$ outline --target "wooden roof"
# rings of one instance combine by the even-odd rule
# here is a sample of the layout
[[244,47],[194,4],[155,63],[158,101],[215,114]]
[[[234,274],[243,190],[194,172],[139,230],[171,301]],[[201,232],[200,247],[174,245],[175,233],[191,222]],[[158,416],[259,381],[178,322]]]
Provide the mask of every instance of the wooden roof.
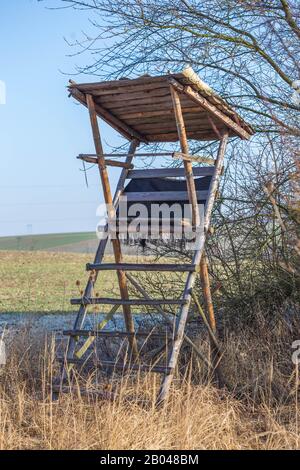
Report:
[[247,139],[254,133],[252,128],[229,105],[198,77],[196,73],[189,67],[180,73],[154,77],[145,76],[135,79],[123,79],[112,81],[78,84],[70,81],[69,90],[71,95],[86,106],[85,94],[91,94],[94,99],[97,114],[129,140],[135,138],[143,142],[171,142],[178,141],[178,137],[170,89],[171,83],[179,93],[185,124],[188,139],[203,140],[217,140],[225,129],[229,130],[229,135]]

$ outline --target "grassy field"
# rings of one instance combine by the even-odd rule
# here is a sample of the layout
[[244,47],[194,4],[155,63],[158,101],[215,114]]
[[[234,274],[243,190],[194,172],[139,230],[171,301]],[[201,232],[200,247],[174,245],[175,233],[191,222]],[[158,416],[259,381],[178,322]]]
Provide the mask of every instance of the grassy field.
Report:
[[[70,304],[70,299],[81,297],[88,278],[88,274],[85,269],[86,263],[93,261],[94,254],[33,251],[0,251],[0,313],[47,313],[74,312],[78,309]],[[99,274],[94,295],[101,297],[120,297],[116,273],[109,271],[105,271]],[[97,311],[107,312],[112,306],[102,305],[90,307]],[[136,262],[142,259],[140,255],[123,257],[128,262]],[[107,255],[104,261],[113,262],[113,255]]]
[[4,237],[0,237],[0,250],[21,250],[25,251],[50,250],[59,247],[71,245],[86,241],[95,240],[96,238],[95,232],[80,232],[78,233],[64,233],[54,234],[36,235],[18,236]]
[[[89,275],[85,270],[86,263],[93,261],[93,255],[89,255],[77,253],[69,253],[13,251],[0,251],[0,313],[25,313],[32,312],[41,313],[74,311],[74,307],[70,305],[69,299],[80,297],[87,281]],[[97,287],[99,295],[103,297],[112,297],[117,295],[117,279],[115,273],[105,272],[98,277]],[[106,311],[106,306],[101,307],[101,311]],[[107,260],[112,261],[110,255]]]

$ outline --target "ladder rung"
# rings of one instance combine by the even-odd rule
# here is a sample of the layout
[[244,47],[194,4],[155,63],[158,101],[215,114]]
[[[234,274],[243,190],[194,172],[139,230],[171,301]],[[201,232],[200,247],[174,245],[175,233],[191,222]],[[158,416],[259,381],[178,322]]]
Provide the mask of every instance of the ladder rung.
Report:
[[178,272],[193,272],[198,271],[198,267],[194,265],[190,264],[142,264],[120,263],[105,263],[101,264],[97,263],[89,263],[85,266],[88,271],[94,270],[98,271],[107,270],[137,271],[155,271]]
[[105,337],[138,337],[165,338],[168,336],[168,332],[163,333],[141,332],[132,333],[124,331],[92,330],[67,330],[63,332],[63,335],[77,337],[75,336],[88,337],[96,337],[100,336]]
[[165,305],[184,305],[187,303],[186,300],[162,299],[128,299],[122,300],[124,299],[100,298],[91,298],[83,297],[81,298],[71,299],[71,305],[97,305],[101,304],[114,305],[150,305],[154,306]]
[[[119,167],[124,168],[129,170],[134,168],[134,166],[135,165],[124,162],[123,162],[107,159],[105,159],[105,164],[108,166]],[[82,154],[77,157],[77,158],[89,163],[96,164],[98,163],[98,158],[93,157],[93,156]]]
[[79,365],[84,365],[91,364],[97,368],[110,368],[118,370],[128,370],[146,372],[152,372],[156,373],[169,374],[173,372],[173,368],[165,366],[155,366],[143,364],[118,363],[111,361],[88,361],[80,359],[74,358],[70,359],[62,358],[57,358],[61,362],[65,362],[70,364]]

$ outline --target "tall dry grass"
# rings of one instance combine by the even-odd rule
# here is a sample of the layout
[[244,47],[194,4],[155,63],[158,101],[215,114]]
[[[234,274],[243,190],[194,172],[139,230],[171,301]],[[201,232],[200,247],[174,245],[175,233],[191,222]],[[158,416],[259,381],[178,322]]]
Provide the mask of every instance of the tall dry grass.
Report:
[[[26,330],[19,332],[17,338],[8,344],[8,361],[0,375],[0,449],[218,449],[299,449],[300,439],[298,424],[297,392],[298,380],[295,368],[291,361],[291,344],[293,337],[291,326],[282,320],[271,326],[260,320],[255,327],[229,333],[223,338],[224,354],[224,367],[230,390],[220,391],[204,379],[205,375],[198,364],[186,369],[185,379],[175,381],[169,401],[163,409],[157,411],[154,406],[155,393],[158,385],[158,380],[153,379],[153,375],[138,375],[136,381],[127,376],[115,380],[119,394],[113,402],[93,397],[81,396],[76,393],[61,396],[58,401],[51,402],[50,387],[52,373],[53,342],[30,335]],[[138,401],[142,393],[147,397],[147,403]],[[205,342],[200,337],[199,341],[205,349]]]

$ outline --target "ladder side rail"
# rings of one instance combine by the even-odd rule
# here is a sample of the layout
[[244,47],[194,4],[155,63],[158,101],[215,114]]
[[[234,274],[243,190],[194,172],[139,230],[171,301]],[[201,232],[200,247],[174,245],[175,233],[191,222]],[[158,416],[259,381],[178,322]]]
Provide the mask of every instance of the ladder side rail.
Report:
[[[121,173],[115,192],[113,200],[113,204],[116,210],[126,181],[128,170],[124,168]],[[94,263],[101,263],[104,255],[108,240],[108,235],[104,239],[100,240],[95,256]],[[85,320],[86,315],[87,311],[87,306],[81,305],[80,307],[74,323],[74,329],[81,329]],[[94,286],[98,276],[98,271],[93,275],[95,276],[90,276],[85,289],[84,293],[84,297],[90,297],[92,293]],[[131,163],[133,159],[134,154],[139,144],[138,140],[133,140],[129,146],[128,155],[125,163]],[[67,349],[67,359],[72,358],[75,352],[76,344],[76,338],[70,338]],[[103,231],[108,232],[108,225],[107,223]]]
[[[168,366],[172,372],[169,374],[164,376],[157,399],[157,405],[161,405],[167,396],[172,381],[180,350],[184,337],[184,333],[190,305],[191,301],[192,291],[197,273],[193,272],[188,275],[185,287],[183,297],[187,302],[181,309],[177,325],[175,338],[169,359]],[[210,187],[210,193],[207,203],[204,221],[204,232],[201,234],[198,248],[194,254],[192,263],[196,265],[200,264],[201,259],[204,248],[207,231],[209,227],[211,216],[213,206],[222,170],[224,156],[228,139],[228,132],[224,133],[219,146],[218,154],[215,167],[215,170]]]
[[[108,222],[110,225],[111,220],[115,218],[116,212],[113,206],[113,198],[111,192],[111,188],[106,165],[105,164],[105,160],[103,156],[103,148],[94,100],[92,94],[86,94],[86,100],[88,107],[93,138],[98,161],[98,167],[103,190],[104,199],[107,206],[108,218]],[[126,276],[122,270],[117,270],[117,275],[120,293],[122,299],[129,299],[129,295]],[[127,332],[134,332],[135,328],[130,306],[126,305],[123,305],[123,313]],[[116,263],[122,263],[122,255],[121,244],[117,234],[116,236],[111,239],[115,260]],[[129,346],[130,352],[135,358],[138,357],[138,352],[137,343],[134,337],[129,337]]]

